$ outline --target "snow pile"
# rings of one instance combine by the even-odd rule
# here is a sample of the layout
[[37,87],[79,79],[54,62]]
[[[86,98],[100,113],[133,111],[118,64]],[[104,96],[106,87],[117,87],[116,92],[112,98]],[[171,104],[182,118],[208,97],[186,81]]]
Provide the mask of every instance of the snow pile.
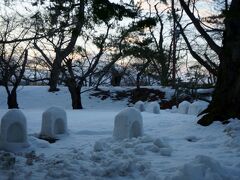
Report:
[[198,115],[200,113],[205,109],[207,108],[208,104],[207,102],[201,101],[196,101],[191,104],[190,105],[188,110],[188,114],[194,115]]
[[137,109],[130,107],[131,108],[127,108],[118,113],[115,117],[114,126],[113,137],[117,139],[122,139],[136,137],[142,136],[143,132],[143,122],[141,113]]
[[92,175],[104,177],[127,176],[133,176],[139,174],[145,179],[158,179],[157,174],[151,171],[151,163],[145,160],[144,156],[150,154],[148,153],[163,156],[171,156],[172,148],[168,145],[167,141],[163,140],[162,138],[158,138],[154,139],[149,136],[143,136],[136,138],[129,139],[125,139],[122,141],[115,141],[109,138],[99,140],[95,142],[93,151],[90,159],[96,163],[97,163],[97,167],[94,169],[94,173]]
[[[155,139],[149,136],[143,136],[138,138],[126,139],[122,141],[116,141],[112,138],[106,138],[96,141],[92,149],[87,150],[89,151],[82,151],[82,149],[73,148],[67,153],[57,153],[49,158],[44,157],[42,154],[37,154],[33,152],[23,154],[19,154],[14,156],[7,155],[5,159],[2,163],[6,167],[11,170],[12,174],[7,171],[4,173],[0,173],[0,179],[67,179],[97,179],[101,180],[110,179],[120,179],[118,180],[131,179],[150,180],[159,179],[157,173],[152,170],[152,164],[148,159],[148,155],[159,157],[169,156],[170,152],[166,155],[167,147],[171,153],[170,147],[167,142],[160,138]],[[6,162],[13,162],[6,166]],[[1,159],[1,152],[0,155],[0,160]],[[34,169],[34,172],[30,169]]]
[[227,141],[227,145],[234,148],[238,148],[239,151],[240,149],[240,120],[238,119],[230,119],[230,123],[228,124],[227,125],[224,131],[227,135],[231,137],[231,139]]
[[229,171],[230,170],[222,166],[219,162],[212,158],[207,156],[201,155],[197,155],[192,162],[186,163],[183,167],[179,168],[177,172],[173,175],[170,177],[165,178],[165,180],[215,180],[236,180],[239,178],[239,174],[237,170],[238,169]]
[[34,136],[29,136],[29,139],[28,137],[30,144],[31,142],[31,145],[32,149],[39,148],[49,148],[50,147],[50,143],[48,141],[40,139]]
[[41,130],[40,137],[47,138],[57,138],[62,134],[66,134],[67,132],[67,117],[66,112],[62,109],[58,107],[51,107],[44,112],[42,116],[42,125]]
[[177,113],[193,115],[197,115],[203,111],[203,110],[207,108],[208,104],[207,102],[201,101],[196,101],[192,103],[191,103],[187,101],[185,101],[181,102],[178,106],[178,108],[175,107],[177,106],[173,106],[171,110],[169,110],[173,113],[176,113],[177,111]]
[[140,101],[137,101],[134,106],[134,107],[140,111],[141,112],[145,111],[145,107],[144,102]]
[[197,89],[197,93],[201,94],[205,94],[209,93],[209,94],[213,93],[214,89],[215,88],[211,88],[207,89]]
[[176,106],[172,106],[172,110],[171,108],[170,112],[175,113],[179,112],[178,111],[178,108]]
[[188,101],[185,101],[181,102],[178,106],[178,113],[185,114],[187,114],[189,109],[189,107],[191,103],[188,102]]
[[20,110],[16,109],[11,109],[2,117],[1,124],[1,130],[0,145],[0,149],[14,152],[20,150],[29,146],[27,139],[27,130],[26,119],[24,115]]
[[156,114],[160,114],[160,106],[158,102],[154,101],[155,102],[150,102],[147,106],[147,107],[146,111]]

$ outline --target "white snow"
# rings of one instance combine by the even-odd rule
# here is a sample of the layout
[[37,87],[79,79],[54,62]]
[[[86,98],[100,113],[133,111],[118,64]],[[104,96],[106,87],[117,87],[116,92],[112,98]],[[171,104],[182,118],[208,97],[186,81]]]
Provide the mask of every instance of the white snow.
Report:
[[24,115],[20,110],[16,109],[11,109],[13,110],[10,110],[2,117],[1,122],[0,141],[0,150],[15,151],[22,150],[20,149],[25,148],[29,146],[27,139],[27,128],[26,119]]
[[67,116],[65,110],[62,109],[58,107],[49,107],[42,115],[42,123],[40,136],[46,138],[58,138],[59,135],[62,135],[67,133]]
[[179,112],[178,111],[178,108],[176,106],[172,106],[172,110],[171,108],[170,112],[175,113]]
[[197,89],[197,93],[203,94],[208,93],[213,93],[214,89],[215,88],[211,88],[207,89]]
[[178,106],[178,113],[187,114],[189,109],[189,107],[191,103],[187,101],[185,101],[181,102]]
[[113,137],[117,139],[122,139],[142,136],[143,132],[143,122],[141,113],[137,109],[130,107],[131,108],[127,108],[118,113],[115,118],[114,125]]
[[[109,99],[102,101],[94,97],[89,97],[89,92],[82,94],[84,110],[71,110],[70,96],[66,87],[60,87],[61,91],[54,93],[47,92],[48,87],[24,87],[18,91],[19,105],[27,120],[27,133],[28,141],[32,148],[27,152],[9,153],[4,151],[0,151],[0,179],[58,179],[62,180],[67,179],[79,179],[104,180],[108,179],[121,180],[128,180],[132,179],[141,180],[180,180],[184,179],[209,180],[236,180],[240,179],[240,121],[236,119],[231,119],[229,124],[223,125],[219,122],[215,122],[211,125],[207,127],[200,126],[196,123],[198,119],[195,115],[172,113],[161,109],[161,114],[156,114],[145,112],[141,113],[143,120],[144,128],[144,132],[143,136],[135,138],[127,138],[121,141],[116,140],[112,137],[114,126],[114,117],[122,110],[127,107],[127,101],[113,101]],[[66,111],[68,119],[68,135],[51,144],[46,141],[38,139],[36,135],[41,131],[42,114],[47,108],[52,106],[58,106],[62,108]],[[6,107],[6,94],[4,89],[0,87],[1,100],[0,103],[0,119],[8,111]]]
[[185,164],[180,168],[179,168],[175,174],[171,176],[166,178],[166,180],[170,179],[173,180],[177,179],[182,180],[193,180],[191,179],[198,180],[224,180],[233,179],[237,180],[239,177],[239,170],[230,170],[226,168],[222,167],[220,163],[214,159],[208,156],[202,155],[198,155],[190,162]]
[[174,105],[171,110],[170,111],[170,112],[175,113],[177,112],[183,114],[197,115],[203,111],[203,110],[207,108],[208,104],[208,103],[204,101],[199,100],[197,101],[192,102],[194,103],[187,102],[189,101],[184,101],[179,104],[177,109],[176,105],[175,107]]
[[149,112],[156,114],[160,114],[160,106],[158,102],[154,101],[155,102],[151,102],[147,104],[147,106],[146,111]]
[[134,105],[134,107],[140,111],[141,112],[145,111],[145,105],[143,101],[137,101]]
[[188,114],[197,115],[205,109],[207,108],[208,104],[207,102],[201,101],[196,101],[194,102],[189,105]]

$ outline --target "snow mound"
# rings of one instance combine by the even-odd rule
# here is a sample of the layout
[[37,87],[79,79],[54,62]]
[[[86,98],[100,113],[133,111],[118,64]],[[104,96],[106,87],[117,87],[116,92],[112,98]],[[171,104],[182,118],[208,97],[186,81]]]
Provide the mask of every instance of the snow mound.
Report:
[[144,102],[140,101],[137,101],[134,106],[134,107],[140,111],[141,112],[145,111],[145,107]]
[[114,126],[113,137],[116,139],[122,139],[136,137],[142,136],[143,132],[143,122],[141,113],[137,109],[130,107],[131,108],[127,108],[118,113],[115,117]]
[[185,101],[181,102],[178,106],[178,113],[185,114],[187,114],[189,109],[189,107],[191,103],[187,101]]
[[179,112],[178,111],[177,107],[176,106],[172,106],[172,109],[170,109],[170,112],[175,113]]
[[189,105],[188,114],[194,115],[198,115],[200,113],[205,109],[207,108],[208,104],[207,102],[201,101],[197,101],[193,102],[193,103]]
[[67,117],[66,112],[62,109],[58,107],[51,107],[44,112],[42,116],[42,124],[40,136],[44,138],[57,138],[62,134],[66,134],[67,132]]
[[34,147],[37,148],[49,148],[50,147],[50,143],[49,142],[38,138],[33,136],[30,136],[29,139],[30,144],[31,142],[31,147],[34,148]]
[[207,108],[208,104],[207,102],[201,101],[196,101],[192,103],[191,103],[187,101],[185,101],[181,102],[178,106],[178,108],[175,107],[177,106],[173,106],[171,110],[170,111],[170,112],[175,113],[188,114],[193,115],[197,115],[203,111],[203,110]]
[[228,124],[227,125],[224,131],[225,132],[230,136],[233,137],[233,138],[238,136],[238,133],[240,133],[240,120],[238,119],[230,119],[230,123]]
[[136,175],[140,173],[143,179],[159,179],[155,172],[151,171],[151,163],[145,160],[144,156],[147,156],[148,153],[152,153],[157,155],[166,156],[170,156],[172,151],[172,150],[167,141],[162,138],[157,138],[155,139],[149,136],[143,136],[137,138],[125,139],[122,141],[116,141],[113,139],[108,138],[99,140],[95,142],[90,158],[95,163],[97,167],[89,171],[91,172],[91,175],[103,177],[112,177],[110,178],[121,176],[123,177],[128,176],[134,177]]
[[154,101],[155,102],[150,102],[147,106],[147,111],[155,114],[160,114],[160,106],[158,102]]
[[[66,153],[56,153],[48,159],[40,154],[30,153],[26,155],[15,155],[16,161],[15,167],[13,170],[14,174],[17,174],[19,179],[25,179],[29,176],[30,179],[90,179],[94,180],[96,179],[100,180],[113,179],[123,180],[128,179],[150,180],[159,179],[158,174],[152,170],[152,165],[148,158],[148,154],[154,154],[158,157],[162,153],[150,151],[147,147],[160,140],[159,138],[155,139],[148,136],[143,136],[138,138],[126,139],[122,141],[117,141],[112,138],[106,138],[96,141],[92,149],[91,148],[87,151],[81,151],[83,150],[74,148]],[[28,169],[30,166],[26,166],[26,163],[34,168],[37,174],[31,173],[30,174]],[[8,174],[0,174],[0,178],[6,179],[11,176]],[[165,145],[161,146],[159,147],[165,147]]]
[[232,138],[225,143],[232,148],[238,148],[240,151],[240,120],[238,119],[230,119],[230,123],[228,124],[227,125],[225,129],[224,130],[224,131],[227,135],[231,137]]
[[170,177],[166,177],[165,180],[183,180],[181,179],[188,180],[233,180],[237,180],[240,176],[237,170],[236,171],[230,170],[220,165],[220,163],[214,159],[210,157],[202,155],[197,155],[192,162],[187,163],[180,168],[178,170],[175,174]]
[[20,110],[16,109],[11,109],[2,117],[1,124],[1,130],[0,145],[0,149],[2,150],[11,151],[13,152],[18,151],[29,146],[29,144],[27,138],[27,129],[26,118],[25,116]]

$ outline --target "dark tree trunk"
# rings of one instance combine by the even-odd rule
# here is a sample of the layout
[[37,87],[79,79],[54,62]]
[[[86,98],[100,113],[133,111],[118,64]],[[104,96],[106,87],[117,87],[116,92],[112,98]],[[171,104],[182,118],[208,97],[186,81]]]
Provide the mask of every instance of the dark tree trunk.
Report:
[[142,68],[139,73],[137,73],[136,83],[137,89],[140,89],[140,79],[142,75],[145,71],[146,69],[149,65],[151,61],[151,59],[148,59],[146,63],[145,62]]
[[216,86],[213,95],[212,101],[208,107],[203,113],[207,113],[198,121],[198,123],[205,126],[210,124],[214,121],[220,121],[224,122],[230,118],[240,118],[240,10],[240,0],[232,0],[230,8],[226,15],[225,24],[225,29],[223,43],[223,47],[221,52],[219,55],[220,63]]
[[69,85],[68,84],[68,88],[71,96],[72,104],[72,108],[75,109],[83,109],[82,103],[81,100],[81,86]]
[[168,69],[165,64],[167,63],[163,63],[162,68],[161,67],[162,71],[162,72],[160,77],[161,85],[166,86],[170,83],[169,82]]
[[17,99],[17,95],[16,91],[12,91],[10,92],[12,93],[8,94],[8,98],[7,103],[8,105],[8,109],[18,109],[19,107],[18,106]]
[[55,92],[60,90],[57,87],[58,83],[61,70],[61,64],[62,60],[60,59],[56,59],[53,64],[50,76],[49,83],[49,92]]
[[75,26],[71,31],[71,36],[67,45],[64,49],[60,49],[63,44],[56,49],[56,57],[52,66],[52,69],[50,77],[49,88],[49,92],[52,92],[59,91],[59,89],[57,87],[61,70],[61,64],[64,58],[65,58],[74,50],[77,39],[80,34],[81,33],[85,18],[84,15],[85,2],[84,0],[80,0],[78,7],[77,5],[78,9],[76,11],[76,17],[75,17],[77,20],[75,24]]
[[136,85],[137,89],[140,89],[140,80],[141,74],[139,72],[137,75],[136,81]]
[[122,77],[123,76],[119,73],[117,73],[113,74],[112,72],[111,85],[114,86],[120,86],[121,81]]

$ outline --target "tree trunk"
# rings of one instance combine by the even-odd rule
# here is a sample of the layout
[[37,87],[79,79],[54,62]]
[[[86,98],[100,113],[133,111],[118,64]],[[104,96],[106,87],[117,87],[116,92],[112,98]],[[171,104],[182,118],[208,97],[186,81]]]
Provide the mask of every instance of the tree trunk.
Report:
[[58,59],[54,61],[51,72],[49,81],[49,92],[55,92],[60,90],[57,87],[58,83],[61,70],[61,64],[62,60]]
[[[173,40],[172,47],[172,86],[175,87],[176,83],[176,65],[177,61],[176,54],[177,43],[176,32],[176,22],[175,18],[173,18],[173,27],[172,42]],[[172,0],[172,13],[173,17],[177,16],[176,15],[175,8],[175,5],[174,7],[175,3],[174,0]]]
[[10,95],[9,93],[8,96],[8,100],[7,101],[8,105],[8,109],[18,109],[19,107],[18,106],[17,99],[17,95],[16,91],[11,91]]
[[72,104],[72,108],[75,109],[83,109],[82,103],[81,100],[81,96],[80,91],[81,93],[81,87],[79,86],[68,86],[69,91],[71,95]]
[[111,85],[114,86],[120,86],[121,81],[122,77],[121,73],[112,73],[111,81]]
[[161,85],[164,86],[168,86],[169,82],[168,71],[168,69],[165,64],[167,63],[163,63],[162,66],[161,70],[162,70],[160,77]]
[[198,122],[198,123],[205,126],[210,124],[214,121],[220,121],[224,122],[230,118],[240,118],[240,10],[239,12],[240,6],[240,0],[232,0],[230,8],[226,15],[225,24],[225,29],[223,43],[223,47],[221,52],[219,55],[220,62],[216,85],[212,100],[207,109],[202,113],[206,113]]
[[140,80],[141,74],[139,72],[137,75],[136,81],[136,85],[137,89],[140,89]]

